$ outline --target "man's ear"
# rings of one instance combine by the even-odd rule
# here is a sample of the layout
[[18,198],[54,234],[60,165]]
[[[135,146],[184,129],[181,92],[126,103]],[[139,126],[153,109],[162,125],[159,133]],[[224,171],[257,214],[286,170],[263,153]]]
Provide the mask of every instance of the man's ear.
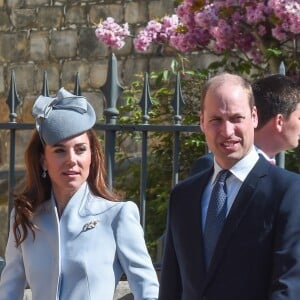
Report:
[[252,110],[252,116],[253,124],[254,128],[257,128],[258,124],[258,118],[257,109],[255,105]]
[[200,128],[203,133],[203,114],[200,110],[199,114],[200,124]]
[[278,132],[282,132],[284,123],[284,116],[281,114],[277,114],[274,118],[274,123],[275,127]]

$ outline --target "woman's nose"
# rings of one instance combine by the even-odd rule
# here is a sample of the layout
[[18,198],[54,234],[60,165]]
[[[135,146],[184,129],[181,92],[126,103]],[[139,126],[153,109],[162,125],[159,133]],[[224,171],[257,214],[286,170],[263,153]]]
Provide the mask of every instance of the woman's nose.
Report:
[[66,156],[66,162],[69,164],[74,165],[76,161],[75,157],[75,153],[74,153],[71,151],[69,151]]

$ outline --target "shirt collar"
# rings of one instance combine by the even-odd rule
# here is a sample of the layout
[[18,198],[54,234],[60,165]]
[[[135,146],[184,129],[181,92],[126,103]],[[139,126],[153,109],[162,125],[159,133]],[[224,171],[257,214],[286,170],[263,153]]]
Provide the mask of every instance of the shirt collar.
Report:
[[[243,182],[258,160],[259,156],[254,146],[253,146],[246,156],[245,156],[229,169],[232,174],[241,181]],[[222,169],[217,163],[215,159],[214,160],[214,171],[212,179],[212,181],[210,182],[214,183],[217,175]]]
[[257,147],[256,148],[257,153],[262,155],[266,160],[273,164],[276,164],[276,160],[275,157],[270,157],[261,149]]

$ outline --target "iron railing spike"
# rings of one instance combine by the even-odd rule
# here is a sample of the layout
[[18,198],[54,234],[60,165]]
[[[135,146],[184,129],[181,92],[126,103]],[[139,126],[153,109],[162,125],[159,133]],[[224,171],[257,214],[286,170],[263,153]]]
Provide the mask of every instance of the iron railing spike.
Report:
[[143,116],[142,114],[143,123],[146,124],[147,124],[150,118],[149,115],[149,111],[150,111],[153,104],[151,99],[150,92],[149,77],[147,72],[145,72],[144,77],[144,84],[142,96],[140,101],[139,104],[142,110]]
[[15,75],[14,71],[12,71],[11,76],[10,88],[9,95],[6,102],[10,110],[10,114],[9,116],[10,122],[15,122],[17,117],[16,110],[17,107],[20,103],[19,97],[17,93],[16,86]]
[[118,71],[117,60],[115,54],[112,52],[109,58],[108,68],[107,73],[107,78],[105,84],[101,87],[101,91],[102,91],[106,99],[106,107],[104,110],[104,114],[106,115],[107,119],[107,123],[111,123],[119,114],[119,112],[117,108],[117,101],[120,95],[124,89],[123,88],[120,84],[118,78]]
[[45,71],[44,70],[43,80],[43,84],[41,94],[46,97],[49,97],[49,93],[48,84],[47,72]]
[[81,90],[80,83],[79,72],[76,73],[75,84],[74,91],[74,95],[80,96],[82,95]]
[[182,111],[182,109],[185,104],[182,93],[180,77],[180,73],[178,71],[176,78],[176,82],[175,91],[173,97],[172,103],[171,103],[175,113],[174,118],[175,124],[180,124],[182,119],[181,113]]

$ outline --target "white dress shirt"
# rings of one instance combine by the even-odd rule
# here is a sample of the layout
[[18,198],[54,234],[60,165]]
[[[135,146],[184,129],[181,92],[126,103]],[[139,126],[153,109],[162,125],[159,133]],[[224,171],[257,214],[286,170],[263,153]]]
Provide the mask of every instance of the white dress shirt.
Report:
[[[231,208],[238,192],[241,186],[245,179],[256,163],[259,158],[259,156],[255,148],[253,147],[246,156],[236,163],[233,167],[229,169],[232,175],[228,177],[226,181],[227,191],[227,216]],[[208,184],[205,189],[203,194],[201,203],[202,215],[202,229],[204,230],[207,212],[211,195],[212,190],[215,183],[216,176],[222,169],[217,163],[214,158],[214,172]]]

